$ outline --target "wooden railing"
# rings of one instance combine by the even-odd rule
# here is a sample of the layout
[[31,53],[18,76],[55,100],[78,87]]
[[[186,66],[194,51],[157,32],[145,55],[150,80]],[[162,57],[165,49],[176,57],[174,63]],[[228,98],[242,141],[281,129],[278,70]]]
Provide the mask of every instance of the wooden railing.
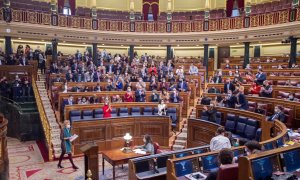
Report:
[[[170,28],[167,28],[167,21],[157,21],[153,22],[139,21],[134,21],[132,25],[130,21],[107,20],[100,19],[94,20],[91,18],[79,17],[73,16],[57,15],[53,18],[50,13],[36,12],[25,10],[12,10],[12,21],[25,23],[45,25],[51,25],[52,19],[56,19],[57,27],[63,27],[85,29],[93,30],[108,31],[131,32],[164,33],[169,32],[174,33],[195,32],[212,31],[229,30],[246,28],[251,27],[258,27],[286,23],[293,21],[300,21],[300,8],[295,9],[290,9],[249,16],[250,17],[239,16],[241,17],[235,17],[215,19],[209,19],[208,23],[202,20],[184,21],[172,21]],[[0,14],[3,14],[3,9],[0,9]],[[295,11],[297,13],[291,13],[291,11]],[[3,20],[1,15],[0,21]]]
[[46,145],[48,149],[48,156],[50,161],[53,160],[53,148],[51,140],[51,127],[47,117],[46,114],[45,110],[42,103],[41,97],[38,91],[36,83],[34,79],[32,79],[32,89],[33,87],[34,96],[36,100],[37,107],[39,112],[40,118],[43,128],[44,135],[46,140]]
[[8,121],[4,116],[3,114],[0,114],[0,179],[7,179],[8,177],[8,159],[7,142],[7,136],[6,138],[7,132],[7,127]]

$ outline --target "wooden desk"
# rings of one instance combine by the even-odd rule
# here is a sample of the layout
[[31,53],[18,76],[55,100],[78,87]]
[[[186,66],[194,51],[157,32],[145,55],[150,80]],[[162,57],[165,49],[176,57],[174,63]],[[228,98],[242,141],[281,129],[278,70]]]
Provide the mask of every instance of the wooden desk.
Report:
[[118,165],[122,165],[128,163],[128,160],[131,159],[135,158],[150,155],[148,154],[144,154],[146,155],[141,154],[133,153],[135,152],[125,153],[123,152],[119,149],[114,149],[116,150],[102,151],[102,166],[103,176],[104,174],[105,165],[104,160],[105,160],[113,166],[113,179],[115,179],[115,166]]

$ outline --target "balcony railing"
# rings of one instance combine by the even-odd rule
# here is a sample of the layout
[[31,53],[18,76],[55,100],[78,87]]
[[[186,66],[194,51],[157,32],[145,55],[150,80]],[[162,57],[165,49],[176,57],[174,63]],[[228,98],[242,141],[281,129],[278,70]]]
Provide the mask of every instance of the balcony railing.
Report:
[[[25,23],[45,25],[51,26],[51,25],[55,24],[59,27],[63,27],[83,29],[103,31],[135,32],[152,33],[179,33],[194,32],[213,31],[230,30],[246,28],[266,26],[270,25],[287,23],[293,21],[300,21],[300,7],[296,9],[290,9],[249,16],[249,17],[242,16],[238,17],[215,19],[211,19],[206,22],[204,20],[184,21],[172,21],[170,24],[165,21],[148,22],[142,21],[134,21],[136,22],[124,21],[106,20],[100,19],[94,20],[91,18],[78,17],[74,16],[56,15],[52,15],[49,13],[38,12],[22,10],[12,10],[12,21]],[[3,11],[1,8],[0,13],[0,20],[4,20],[2,15]]]

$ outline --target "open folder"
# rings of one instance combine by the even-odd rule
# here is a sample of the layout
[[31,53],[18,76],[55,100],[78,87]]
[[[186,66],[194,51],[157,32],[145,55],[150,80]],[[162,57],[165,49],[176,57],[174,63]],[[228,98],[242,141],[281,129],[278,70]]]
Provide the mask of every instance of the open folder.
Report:
[[69,142],[72,142],[79,137],[77,136],[79,135],[75,134],[71,136],[69,140],[71,141]]

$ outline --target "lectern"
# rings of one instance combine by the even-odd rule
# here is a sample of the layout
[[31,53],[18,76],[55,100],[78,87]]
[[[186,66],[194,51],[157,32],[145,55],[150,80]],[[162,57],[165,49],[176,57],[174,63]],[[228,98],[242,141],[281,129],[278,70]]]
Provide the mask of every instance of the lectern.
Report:
[[85,179],[87,179],[87,175],[86,175],[88,170],[90,170],[92,173],[92,179],[95,180],[99,179],[99,173],[98,164],[99,166],[98,157],[98,145],[94,143],[88,143],[80,148],[80,149],[84,154],[84,167]]

